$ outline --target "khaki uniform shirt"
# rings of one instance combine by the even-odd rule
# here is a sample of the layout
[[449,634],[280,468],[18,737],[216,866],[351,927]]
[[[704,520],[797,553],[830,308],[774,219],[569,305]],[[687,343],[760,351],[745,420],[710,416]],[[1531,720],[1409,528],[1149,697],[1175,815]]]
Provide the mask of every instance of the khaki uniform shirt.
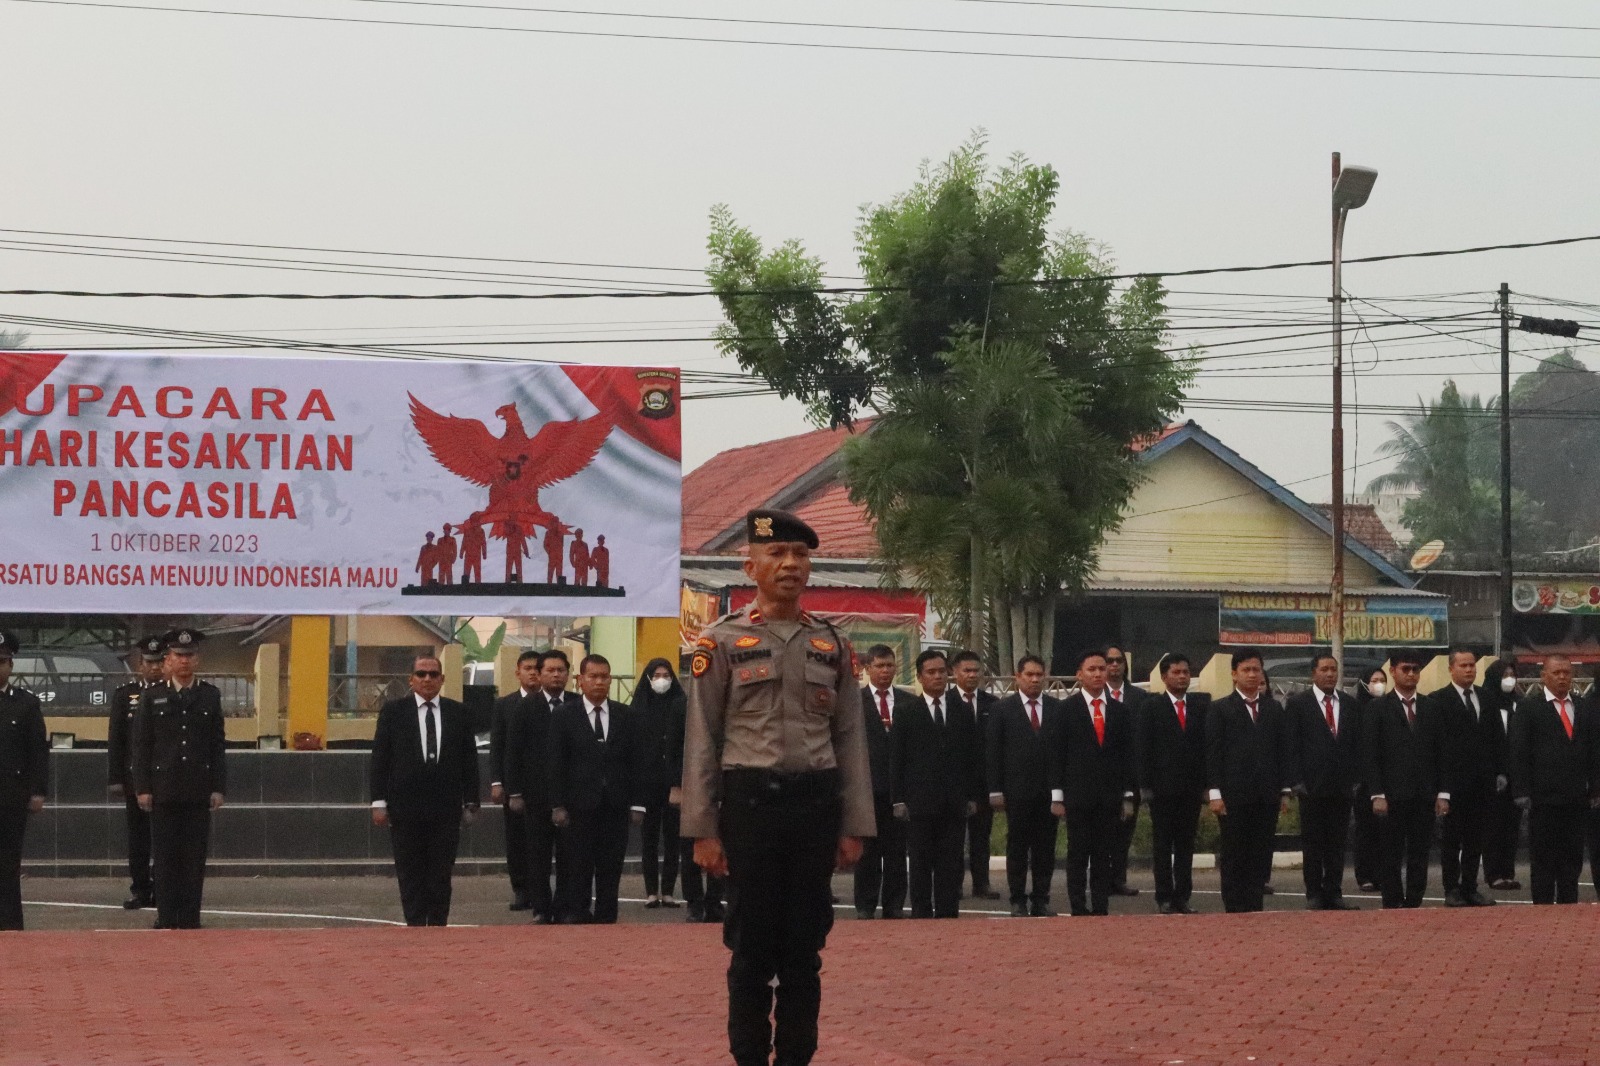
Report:
[[788,774],[837,769],[840,775],[843,836],[876,836],[872,789],[859,691],[852,675],[850,646],[833,627],[805,612],[798,621],[766,621],[755,603],[708,626],[695,649],[685,739],[680,832],[686,838],[716,837],[723,770],[736,768],[765,769]]

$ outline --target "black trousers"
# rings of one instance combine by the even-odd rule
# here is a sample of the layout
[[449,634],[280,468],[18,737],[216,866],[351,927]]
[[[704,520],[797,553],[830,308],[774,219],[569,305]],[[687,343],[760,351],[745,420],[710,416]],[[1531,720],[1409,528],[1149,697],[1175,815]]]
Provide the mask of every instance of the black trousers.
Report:
[[1227,803],[1227,815],[1220,817],[1220,857],[1221,889],[1225,911],[1230,913],[1263,911],[1264,887],[1270,875],[1274,841],[1280,801]]
[[1578,903],[1578,881],[1581,871],[1589,808],[1583,803],[1571,804],[1533,804],[1529,816],[1530,886],[1532,902],[1536,904]]
[[960,892],[963,876],[963,850],[967,819],[965,803],[961,802],[945,809],[920,812],[911,807],[907,830],[907,849],[909,861],[909,893],[912,918],[958,918]]
[[1493,795],[1488,801],[1485,840],[1482,864],[1484,881],[1491,883],[1498,880],[1516,880],[1515,865],[1522,823],[1522,812],[1508,790]]
[[22,851],[28,812],[25,805],[0,810],[0,930],[22,930],[24,926],[20,884]]
[[132,896],[150,898],[153,893],[151,818],[149,813],[140,808],[132,789],[128,787],[125,800],[127,843],[126,847]]
[[1435,819],[1435,800],[1428,797],[1388,800],[1388,813],[1380,819],[1383,863],[1380,882],[1384,909],[1420,907],[1426,890],[1429,852],[1432,845]]
[[1381,821],[1372,811],[1369,797],[1361,796],[1354,802],[1354,840],[1353,844],[1354,876],[1358,885],[1380,885],[1382,862]]
[[[1055,863],[1055,847],[1059,820],[1051,813],[1048,793],[1034,797],[1007,797],[1006,869],[1010,901],[1014,904],[1031,903],[1039,907],[1048,906]],[[1031,873],[1032,886],[1028,892],[1028,880]]]
[[1170,903],[1187,904],[1191,898],[1194,847],[1202,804],[1198,798],[1156,795],[1149,803],[1152,832],[1152,860],[1157,904]]
[[679,848],[682,871],[682,882],[685,901],[691,905],[716,906],[722,903],[724,892],[724,878],[708,877],[693,859],[694,839],[681,839]]
[[1486,839],[1493,795],[1486,791],[1451,792],[1450,810],[1443,820],[1440,830],[1440,858],[1443,889],[1447,893],[1458,891],[1467,894],[1475,892]]
[[526,813],[513,811],[508,804],[502,804],[507,872],[514,895],[520,899],[528,893],[530,858],[528,852],[528,819]]
[[1134,806],[1134,817],[1124,820],[1119,820],[1111,860],[1112,885],[1114,889],[1126,888],[1129,854],[1138,819],[1141,798],[1136,791],[1132,799]]
[[993,809],[985,802],[981,802],[976,811],[967,820],[967,832],[968,866],[974,894],[990,889],[990,848],[993,824]]
[[1595,890],[1597,901],[1600,901],[1600,876],[1596,876],[1597,865],[1600,865],[1600,811],[1592,808],[1586,813],[1586,834],[1590,865],[1591,885]]
[[158,803],[154,805],[150,818],[154,884],[157,909],[157,925],[162,928],[199,929],[211,817],[208,803]]
[[587,810],[568,808],[569,823],[564,832],[568,869],[568,895],[561,907],[562,916],[589,915],[595,923],[609,924],[617,921],[619,887],[627,842],[630,819],[629,808],[603,806]]
[[[459,811],[417,812],[389,811],[392,847],[404,918],[407,926],[443,926],[448,924],[452,892],[452,876],[458,848],[461,828]],[[164,902],[158,880],[158,906]]]
[[[563,881],[563,861],[557,850],[557,831],[552,823],[548,806],[537,804],[527,807],[523,815],[525,867],[525,891],[532,911],[538,915],[557,916],[557,894]],[[553,892],[551,884],[552,859],[555,863],[557,892]]]
[[881,905],[883,917],[901,917],[907,894],[907,823],[893,818],[891,805],[887,798],[874,798],[878,837],[863,840],[863,853],[854,873],[854,903],[858,911],[870,913]]
[[727,910],[724,925],[724,944],[733,952],[728,971],[730,1051],[737,1066],[766,1066],[770,1052],[777,1052],[772,1066],[805,1066],[817,1048],[821,992],[821,952],[833,923],[830,888],[841,818],[835,774],[831,794],[779,796],[768,802],[745,798],[725,774],[725,795],[719,827],[729,866]]
[[680,813],[678,808],[667,803],[668,788],[662,785],[648,800],[641,830],[641,860],[646,894],[672,896],[676,885],[679,867],[679,835]]
[[1072,805],[1066,808],[1067,848],[1066,860],[1068,897],[1072,915],[1108,915],[1112,875],[1113,853],[1119,839],[1121,806],[1120,802],[1113,804]]
[[1331,796],[1302,796],[1299,801],[1303,859],[1303,880],[1308,901],[1319,901],[1330,904],[1341,899],[1352,803],[1345,794]]

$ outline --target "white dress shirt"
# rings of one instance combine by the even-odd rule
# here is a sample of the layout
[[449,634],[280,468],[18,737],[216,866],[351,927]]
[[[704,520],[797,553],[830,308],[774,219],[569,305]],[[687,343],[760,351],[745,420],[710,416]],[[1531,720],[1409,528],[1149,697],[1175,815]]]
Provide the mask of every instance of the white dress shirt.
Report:
[[[438,698],[429,701],[417,694],[413,693],[416,706],[419,741],[423,759],[427,761],[427,731],[426,720],[428,715],[434,715],[436,753],[442,753],[442,721]],[[386,800],[374,800],[371,805],[374,809],[387,808]]]

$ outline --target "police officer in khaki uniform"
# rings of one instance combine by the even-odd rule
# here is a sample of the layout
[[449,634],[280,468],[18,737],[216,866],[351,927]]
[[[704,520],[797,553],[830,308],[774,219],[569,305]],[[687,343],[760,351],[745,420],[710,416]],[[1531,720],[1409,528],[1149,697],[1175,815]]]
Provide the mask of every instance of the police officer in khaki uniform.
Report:
[[132,781],[132,729],[137,710],[147,690],[161,682],[165,652],[160,636],[149,636],[140,641],[137,647],[139,658],[136,668],[136,679],[118,687],[113,693],[108,721],[108,762],[109,790],[112,797],[124,799],[126,809],[127,853],[131,885],[129,898],[123,902],[124,909],[135,910],[152,906],[154,901],[151,855],[150,815],[140,808]]
[[[821,951],[833,921],[830,890],[832,872],[849,868],[860,856],[862,838],[875,835],[873,800],[863,724],[848,644],[834,627],[801,610],[799,600],[810,575],[810,552],[819,545],[813,529],[782,510],[756,510],[747,515],[748,554],[743,569],[757,589],[755,602],[706,628],[692,659],[693,680],[686,728],[680,833],[695,840],[694,860],[712,875],[727,875],[729,891],[723,941],[732,952],[728,978],[730,1051],[737,1066],[765,1065],[776,1050],[775,1066],[808,1064],[817,1049]],[[777,1027],[772,1027],[775,976]]]
[[195,677],[202,632],[180,628],[164,635],[166,681],[147,690],[134,719],[132,777],[139,806],[151,815],[152,850],[157,910],[156,928],[199,928],[211,812],[223,804],[225,732],[219,689]]
[[22,930],[23,918],[20,883],[23,842],[28,815],[42,811],[48,787],[48,745],[40,703],[35,695],[10,684],[14,656],[20,645],[16,636],[0,630],[0,930]]

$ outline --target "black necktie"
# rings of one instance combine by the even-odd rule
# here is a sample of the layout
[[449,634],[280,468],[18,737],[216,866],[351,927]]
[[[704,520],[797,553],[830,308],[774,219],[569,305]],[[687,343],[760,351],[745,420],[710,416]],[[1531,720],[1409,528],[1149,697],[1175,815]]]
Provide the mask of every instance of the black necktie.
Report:
[[601,709],[597,707],[595,711],[594,733],[597,741],[604,743],[605,739],[605,733],[601,715]]
[[437,729],[434,718],[434,704],[429,701],[424,703],[425,721],[425,738],[426,760],[430,765],[438,762],[438,744]]

